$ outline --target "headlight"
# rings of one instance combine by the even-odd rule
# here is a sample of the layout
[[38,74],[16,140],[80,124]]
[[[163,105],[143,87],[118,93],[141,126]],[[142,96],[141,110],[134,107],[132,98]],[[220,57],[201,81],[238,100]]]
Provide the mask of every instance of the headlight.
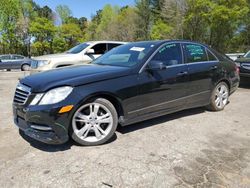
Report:
[[38,67],[41,67],[49,64],[51,62],[47,60],[38,60]]
[[43,105],[54,104],[62,101],[66,98],[67,98],[70,93],[72,92],[73,88],[68,86],[63,86],[65,87],[61,87],[50,90],[47,93],[43,94],[37,94],[33,100],[30,104],[31,105],[38,105],[36,104]]

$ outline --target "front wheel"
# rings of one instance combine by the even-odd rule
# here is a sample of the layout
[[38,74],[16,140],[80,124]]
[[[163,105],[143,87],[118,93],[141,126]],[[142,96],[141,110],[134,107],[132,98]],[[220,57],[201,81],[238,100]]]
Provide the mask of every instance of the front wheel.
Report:
[[22,64],[21,70],[24,71],[29,71],[30,69],[30,65],[26,64],[24,64],[23,66]]
[[220,82],[215,88],[212,93],[211,96],[210,101],[210,105],[208,107],[209,110],[216,111],[220,111],[224,109],[228,102],[229,96],[229,90],[228,85],[224,82]]
[[115,108],[111,102],[107,100],[102,98],[98,98],[92,102],[87,103],[78,108],[74,114],[72,120],[72,125],[71,136],[73,140],[82,145],[88,146],[99,145],[104,143],[108,141],[114,134],[116,130],[118,122],[118,116]]

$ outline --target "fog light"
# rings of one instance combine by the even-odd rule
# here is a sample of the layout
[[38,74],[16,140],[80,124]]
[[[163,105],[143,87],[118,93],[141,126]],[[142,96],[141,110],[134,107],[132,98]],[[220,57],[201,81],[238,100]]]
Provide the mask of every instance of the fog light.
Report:
[[65,113],[71,111],[73,107],[73,105],[67,105],[69,106],[65,106],[60,109],[59,113]]

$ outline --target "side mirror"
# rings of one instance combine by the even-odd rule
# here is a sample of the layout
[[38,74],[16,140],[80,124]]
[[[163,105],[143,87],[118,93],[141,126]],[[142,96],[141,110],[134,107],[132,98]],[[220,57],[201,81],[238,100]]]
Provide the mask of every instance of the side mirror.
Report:
[[0,60],[0,64],[2,62],[1,58]]
[[153,60],[149,62],[148,65],[148,69],[151,70],[161,70],[166,69],[166,67],[163,62],[155,60]]
[[93,49],[88,49],[85,54],[90,55],[95,54],[95,50]]
[[238,55],[237,58],[242,58],[244,56],[242,55]]

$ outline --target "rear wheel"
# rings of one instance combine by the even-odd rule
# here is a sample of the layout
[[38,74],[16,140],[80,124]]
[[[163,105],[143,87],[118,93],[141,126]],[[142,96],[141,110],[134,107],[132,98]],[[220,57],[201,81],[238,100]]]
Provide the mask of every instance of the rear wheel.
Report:
[[78,108],[74,115],[72,119],[72,125],[71,136],[73,140],[82,145],[90,146],[91,145],[98,145],[102,144],[106,142],[113,136],[115,132],[117,127],[118,121],[117,113],[115,108],[111,102],[107,100],[102,98],[98,98],[91,102],[85,104]]
[[229,96],[229,90],[228,85],[224,82],[220,82],[215,88],[212,93],[210,100],[210,105],[208,107],[209,110],[216,111],[220,111],[224,109],[228,102]]
[[26,64],[24,64],[23,66],[22,64],[21,70],[24,71],[29,71],[30,69],[30,65]]

